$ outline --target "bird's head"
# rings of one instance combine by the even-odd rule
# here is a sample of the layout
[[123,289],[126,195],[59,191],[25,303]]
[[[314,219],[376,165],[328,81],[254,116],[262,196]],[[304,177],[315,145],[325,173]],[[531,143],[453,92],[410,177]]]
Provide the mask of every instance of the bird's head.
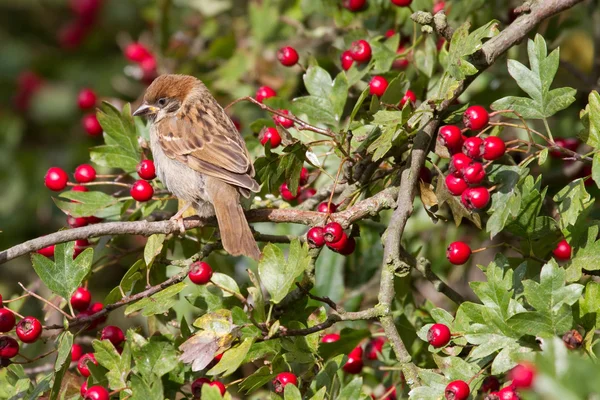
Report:
[[157,77],[147,89],[142,104],[133,114],[135,116],[146,116],[149,120],[154,121],[160,120],[165,115],[177,112],[188,96],[196,88],[203,85],[198,79],[192,76],[184,75],[167,74]]

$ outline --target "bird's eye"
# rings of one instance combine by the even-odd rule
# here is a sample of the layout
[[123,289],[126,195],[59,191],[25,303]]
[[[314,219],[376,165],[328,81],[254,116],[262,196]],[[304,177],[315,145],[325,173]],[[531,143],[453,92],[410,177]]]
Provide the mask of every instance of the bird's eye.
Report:
[[166,98],[160,98],[157,103],[158,103],[159,106],[163,106],[166,105],[167,101]]

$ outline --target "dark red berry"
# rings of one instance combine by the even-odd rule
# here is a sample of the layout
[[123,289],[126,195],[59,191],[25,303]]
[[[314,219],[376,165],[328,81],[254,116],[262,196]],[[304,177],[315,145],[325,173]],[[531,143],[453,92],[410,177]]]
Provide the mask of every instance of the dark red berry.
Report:
[[534,379],[535,379],[536,371],[533,365],[526,363],[521,363],[514,367],[509,373],[509,377],[512,381],[512,385],[517,389],[527,389],[532,387]]
[[309,187],[301,190],[299,195],[297,199],[298,203],[302,203],[304,201],[308,199],[316,194],[316,189],[312,188],[313,187]]
[[32,343],[36,341],[40,336],[42,332],[42,326],[39,320],[31,316],[27,316],[19,321],[16,327],[16,333],[20,340],[24,343]]
[[88,247],[90,246],[89,241],[86,239],[80,239],[75,241],[74,252],[73,257],[75,258],[76,257]]
[[[399,58],[394,60],[392,66],[392,68],[398,70],[402,70],[406,69],[409,65],[410,63],[407,57],[404,53],[406,52],[406,49],[404,45],[400,45],[396,51],[397,55],[403,55]],[[403,106],[403,103],[401,103],[401,106]]]
[[369,90],[371,95],[375,95],[379,97],[383,96],[388,86],[388,82],[384,77],[380,76],[374,76],[371,80],[369,86]]
[[202,387],[204,384],[208,384],[211,382],[209,378],[202,377],[200,378],[195,379],[191,386],[192,394],[195,398],[200,398],[201,394]]
[[103,131],[102,127],[99,122],[95,114],[87,114],[82,119],[82,125],[84,129],[88,134],[88,135],[93,137],[101,135]]
[[321,227],[311,227],[307,233],[307,243],[308,241],[310,247],[314,248],[318,247],[322,247],[325,243],[323,228]]
[[334,213],[337,209],[337,205],[333,203],[323,202],[319,204],[317,210],[318,212],[327,213]]
[[37,252],[42,255],[49,258],[54,256],[54,251],[55,247],[54,245],[50,245],[39,250]]
[[154,193],[154,189],[147,181],[143,180],[137,180],[133,185],[130,191],[130,195],[132,196],[134,200],[141,202],[147,201],[151,199]]
[[84,400],[108,400],[109,398],[109,394],[108,390],[101,386],[96,385],[91,387],[86,391],[85,395]]
[[448,191],[453,195],[458,196],[462,194],[468,188],[468,184],[463,178],[457,177],[454,175],[450,174],[446,176],[445,181]]
[[71,50],[79,47],[87,35],[89,31],[89,26],[84,24],[81,20],[74,20],[63,25],[59,30],[57,36],[58,41],[61,47],[67,50]]
[[410,90],[407,90],[407,91],[401,100],[399,104],[402,109],[406,103],[409,102],[413,107],[416,101],[416,96],[414,92]]
[[438,134],[438,139],[442,145],[446,146],[449,150],[453,151],[456,149],[460,149],[463,143],[462,134],[460,128],[454,125],[445,125],[440,128]]
[[71,350],[71,361],[73,362],[77,362],[81,358],[84,353],[83,352],[83,348],[78,344],[73,344]]
[[277,57],[280,63],[284,66],[291,67],[298,63],[299,57],[298,52],[294,48],[289,46],[281,47],[277,52]]
[[355,251],[356,247],[356,242],[354,237],[350,237],[344,234],[339,242],[331,243],[327,246],[331,249],[343,255],[350,255]]
[[451,338],[451,333],[449,328],[445,324],[441,324],[437,323],[437,324],[432,325],[428,331],[427,336],[428,342],[434,347],[438,348],[446,346],[450,342]]
[[321,340],[321,343],[333,343],[339,340],[340,339],[340,335],[336,333],[331,333],[323,336]]
[[431,183],[432,179],[432,175],[431,170],[425,167],[421,167],[421,168],[419,171],[419,177],[423,182],[427,183]]
[[378,358],[378,354],[380,354],[382,350],[385,343],[385,339],[381,337],[377,337],[369,341],[366,347],[366,355],[367,359],[372,360],[377,360]]
[[116,347],[125,341],[125,337],[123,332],[120,328],[116,326],[111,325],[103,328],[101,334],[101,340],[108,340]]
[[279,133],[276,128],[271,127],[267,127],[262,133],[259,139],[261,144],[264,145],[268,142],[270,142],[270,145],[272,149],[276,148],[277,147],[281,144],[281,137]]
[[280,394],[284,392],[284,387],[289,384],[296,386],[298,385],[297,377],[293,373],[287,372],[283,372],[278,374],[274,380],[272,381],[274,388],[275,393],[279,393]]
[[96,365],[98,365],[98,364],[93,353],[87,353],[82,356],[81,357],[79,361],[78,360],[77,368],[81,375],[85,377],[89,377],[90,376],[90,372],[89,368],[88,363],[92,363]]
[[124,53],[126,58],[131,61],[138,63],[140,63],[146,59],[152,57],[151,52],[143,45],[139,43],[135,42],[130,44],[125,48]]
[[93,21],[101,5],[101,0],[70,0],[70,6],[72,11],[84,21],[89,22]]
[[482,182],[486,175],[485,171],[482,164],[478,162],[473,162],[473,163],[465,167],[463,171],[463,177],[466,182],[472,185],[478,184]]
[[409,7],[412,2],[412,0],[391,0],[392,4],[393,4],[400,7]]
[[447,249],[446,256],[451,263],[455,265],[462,265],[468,261],[472,252],[468,244],[461,241],[457,241],[450,244]]
[[7,308],[2,307],[1,309],[0,307],[0,332],[8,332],[12,330],[15,326],[16,321],[15,316],[13,312]]
[[563,261],[569,260],[571,257],[572,253],[572,249],[569,243],[564,239],[559,242],[554,250],[553,249],[553,254],[556,259]]
[[346,372],[350,374],[358,374],[362,371],[363,365],[363,361],[362,359],[363,355],[363,351],[362,347],[358,346],[351,351],[348,355],[348,361],[344,364],[343,369]]
[[156,176],[156,171],[155,166],[153,161],[151,160],[145,159],[147,160],[143,160],[137,165],[136,169],[139,176],[141,178],[145,180],[152,180],[157,177]]
[[9,359],[15,357],[19,352],[19,345],[17,341],[13,338],[8,336],[0,336],[0,359],[4,358]]
[[342,65],[342,69],[346,71],[350,69],[354,63],[354,59],[350,51],[348,50],[342,53],[340,57],[341,65]]
[[473,159],[477,159],[481,158],[484,153],[484,141],[479,137],[469,137],[464,140],[462,148],[463,153],[469,157]]
[[464,177],[464,173],[465,169],[473,163],[472,159],[462,153],[458,153],[453,155],[450,161],[449,169],[451,174],[458,177]]
[[467,383],[461,380],[456,380],[451,382],[446,386],[445,391],[445,398],[448,400],[465,400],[469,397],[470,389]]
[[491,136],[484,139],[484,145],[483,158],[487,160],[495,160],[501,157],[505,154],[506,150],[506,146],[503,140],[495,136]]
[[353,12],[357,12],[362,10],[366,8],[367,0],[344,0],[343,3],[343,7]]
[[89,223],[86,217],[77,217],[67,216],[67,224],[72,228],[76,228],[85,226]]
[[[285,128],[290,128],[294,126],[294,124],[293,120],[287,118],[279,115],[273,115],[273,120],[277,126],[278,125],[279,125]],[[284,109],[278,111],[282,113],[288,115],[289,115],[289,111]]]
[[354,42],[353,42],[350,49],[350,53],[354,61],[361,63],[368,62],[371,58],[372,52],[370,44],[365,40],[359,40]]
[[192,263],[190,267],[189,277],[192,282],[199,285],[203,285],[208,283],[213,275],[213,271],[209,264],[202,261]]
[[468,129],[475,130],[479,130],[483,128],[488,125],[489,119],[489,115],[487,111],[483,106],[475,105],[470,107],[464,112],[463,117],[463,123]]
[[482,187],[477,187],[473,188],[470,188],[464,191],[461,197],[461,201],[464,206],[469,209],[474,210],[479,210],[483,209],[488,205],[490,200],[490,196],[489,192],[486,188]]
[[80,185],[76,185],[71,188],[71,191],[86,192],[88,192],[88,188],[84,186]]
[[[578,148],[581,143],[578,138],[558,138],[554,140],[556,146],[564,148],[575,152]],[[550,155],[554,158],[561,158],[563,155],[562,151],[558,150],[551,150]]]
[[276,94],[275,90],[274,90],[268,86],[260,86],[256,92],[255,96],[256,100],[262,103],[265,99],[270,98],[276,96]]
[[482,393],[493,392],[498,391],[500,387],[500,383],[498,379],[494,376],[489,376],[484,379],[484,380],[481,387],[481,391]]
[[288,186],[287,183],[283,183],[280,187],[279,191],[283,199],[289,202],[297,199],[299,195],[300,194],[293,195]]
[[63,190],[66,186],[68,181],[68,176],[66,172],[62,169],[57,167],[52,167],[48,169],[44,179],[45,186],[51,190],[55,191],[59,191]]
[[97,97],[94,91],[86,88],[81,90],[78,95],[78,105],[80,109],[85,110],[89,109],[94,107],[97,101]]
[[339,223],[335,222],[329,222],[323,229],[324,237],[327,244],[338,242],[343,236],[344,232],[342,227]]

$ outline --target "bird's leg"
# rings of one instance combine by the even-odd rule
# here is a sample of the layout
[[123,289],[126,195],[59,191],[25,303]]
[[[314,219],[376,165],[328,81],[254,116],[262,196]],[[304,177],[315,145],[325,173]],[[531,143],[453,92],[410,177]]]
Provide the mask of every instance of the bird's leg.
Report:
[[183,215],[192,204],[191,202],[186,201],[184,204],[174,216],[169,219],[177,221],[180,230],[180,234],[183,236],[185,233],[185,228],[183,220]]

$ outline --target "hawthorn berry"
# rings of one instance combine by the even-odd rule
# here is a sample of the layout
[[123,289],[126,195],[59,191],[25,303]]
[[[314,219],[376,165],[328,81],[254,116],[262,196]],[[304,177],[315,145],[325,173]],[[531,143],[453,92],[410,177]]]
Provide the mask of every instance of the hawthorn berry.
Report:
[[91,165],[87,164],[82,164],[77,167],[74,174],[75,180],[79,183],[87,183],[95,180],[96,176],[96,171]]
[[445,391],[445,398],[448,400],[465,400],[469,397],[470,389],[467,383],[461,380],[456,380],[451,382],[446,386]]
[[496,393],[498,400],[519,400],[520,398],[517,393],[514,387],[512,386],[507,386]]
[[425,167],[421,167],[421,168],[419,171],[419,177],[423,182],[427,183],[431,183],[432,179],[432,175],[431,170]]
[[368,62],[371,58],[372,52],[370,44],[365,40],[361,39],[352,43],[350,50],[350,53],[354,61],[361,63]]
[[85,393],[85,395],[84,400],[108,400],[109,398],[109,394],[108,390],[101,386],[97,385],[89,388]]
[[337,209],[337,205],[333,203],[323,202],[319,204],[317,208],[317,211],[323,213],[334,213]]
[[354,60],[349,50],[343,52],[340,56],[340,60],[342,68],[345,71],[349,70],[352,66],[354,62]]
[[[276,125],[279,125],[287,129],[293,127],[294,125],[294,121],[285,117],[278,115],[273,115],[273,120]],[[289,115],[289,110],[283,109],[278,111],[284,114]]]
[[98,364],[93,353],[85,353],[79,360],[77,366],[77,368],[81,375],[85,377],[89,377],[90,376],[90,372],[88,364],[90,362],[96,365],[98,365]]
[[377,337],[369,341],[366,347],[366,355],[367,359],[372,360],[377,360],[378,356],[381,352],[385,343],[385,339],[381,337]]
[[156,178],[156,171],[154,161],[146,159],[137,164],[136,170],[140,178],[147,180],[152,180]]
[[337,341],[341,338],[339,334],[335,333],[331,333],[323,336],[321,340],[321,343],[333,343]]
[[140,202],[144,202],[150,200],[154,194],[154,190],[152,186],[148,182],[144,180],[137,180],[133,185],[130,190],[130,194],[133,198],[135,200]]
[[68,181],[68,176],[66,172],[62,169],[57,167],[50,167],[47,172],[44,179],[45,185],[48,189],[55,191],[59,191],[63,190],[66,186]]
[[71,191],[86,192],[88,192],[88,188],[84,186],[80,185],[76,185],[71,188]]
[[472,185],[481,183],[486,175],[484,168],[482,164],[478,162],[473,162],[473,163],[465,167],[463,171],[463,177],[466,182]]
[[[96,314],[104,309],[103,304],[99,302],[95,302],[88,309],[78,314],[77,317],[80,318],[91,316]],[[105,314],[104,316],[95,319],[89,324],[88,330],[94,329],[100,324],[106,321],[107,318]]]
[[71,361],[73,362],[77,362],[81,358],[84,353],[83,352],[83,348],[78,344],[73,344],[71,350]]
[[438,139],[442,145],[446,146],[450,150],[452,151],[461,147],[463,143],[462,134],[460,128],[454,125],[445,125],[440,128],[438,132]]
[[155,79],[157,75],[157,64],[156,60],[154,56],[150,56],[139,63],[140,68],[142,71],[142,81],[150,83]]
[[299,185],[302,186],[306,185],[308,183],[309,175],[310,175],[308,169],[304,167],[302,167],[300,174],[299,181]]
[[67,222],[68,226],[72,228],[76,228],[85,226],[89,223],[88,222],[87,218],[83,217],[73,217],[69,215],[68,217],[67,215]]
[[416,101],[416,96],[414,92],[410,90],[407,90],[405,94],[401,100],[399,104],[401,108],[408,102],[410,102],[411,105],[414,105]]
[[477,159],[481,158],[484,153],[484,140],[479,137],[475,136],[476,137],[470,137],[465,139],[462,146],[462,150],[464,154],[473,159]]
[[1,309],[0,307],[0,332],[8,332],[12,330],[15,326],[16,321],[15,316],[13,312],[7,308],[2,307]]
[[101,334],[101,340],[108,340],[116,347],[125,341],[125,336],[122,330],[118,326],[110,325],[103,328]]
[[59,43],[61,47],[67,50],[71,50],[76,48],[80,46],[89,31],[89,26],[85,25],[82,21],[78,20],[74,20],[62,26],[58,32],[57,37]]
[[282,198],[285,200],[289,202],[295,200],[299,197],[299,194],[293,195],[288,186],[287,183],[284,183],[280,186],[279,190]]
[[127,45],[124,51],[125,57],[129,60],[133,62],[140,63],[146,59],[152,57],[151,53],[145,46],[138,42],[134,42]]
[[455,241],[448,246],[446,253],[447,258],[452,264],[457,265],[462,265],[468,261],[472,253],[471,249],[467,243],[460,241]]
[[54,251],[55,247],[54,245],[50,245],[48,246],[43,248],[37,251],[37,253],[49,258],[54,256]]
[[95,114],[86,114],[82,119],[82,125],[84,129],[88,134],[90,136],[95,137],[101,135],[103,131],[102,127],[99,122]]
[[[354,237],[347,236],[344,232],[343,239],[339,242],[329,244],[328,247],[333,250],[343,255],[349,255],[353,253],[356,247],[356,242]],[[346,238],[344,241],[344,237]]]
[[276,95],[276,91],[271,88],[272,87],[266,86],[260,86],[256,92],[255,96],[256,100],[262,103],[265,99],[269,98],[277,96]]
[[313,248],[322,247],[325,243],[323,228],[321,227],[313,227],[308,230],[307,235],[307,241],[310,247]]
[[453,155],[450,161],[449,169],[451,174],[458,177],[464,177],[464,172],[467,167],[473,163],[472,159],[462,153],[458,153]]
[[94,91],[90,89],[86,88],[80,91],[77,99],[79,108],[83,110],[90,109],[94,107],[97,101],[97,97]]
[[494,136],[489,136],[483,140],[484,149],[483,154],[483,158],[490,161],[495,160],[501,157],[505,154],[506,150],[506,146],[503,140],[498,137]]
[[435,14],[443,10],[444,10],[445,6],[446,5],[444,1],[438,1],[440,2],[436,2],[433,7],[433,14]]
[[468,129],[475,130],[479,130],[483,128],[488,125],[489,119],[489,115],[486,109],[479,105],[474,105],[467,108],[463,115],[463,123]]
[[[581,143],[578,138],[558,138],[554,140],[555,145],[575,152],[578,148]],[[561,150],[551,150],[550,155],[554,158],[560,158],[564,155]]]
[[296,375],[290,372],[283,372],[278,374],[272,382],[274,389],[275,393],[282,394],[286,385],[291,384],[297,387],[298,383]]
[[362,11],[365,7],[366,9],[367,0],[344,0],[343,3],[343,7],[344,7],[350,11],[355,12]]
[[329,244],[334,243],[340,241],[344,233],[342,226],[336,222],[327,223],[323,229],[324,238],[326,243]]
[[301,190],[297,199],[299,204],[316,194],[316,189],[312,188],[313,187],[309,187]]
[[382,97],[386,90],[388,86],[388,82],[384,77],[377,75],[372,78],[369,84],[369,91],[371,95],[375,95],[379,97]]
[[451,333],[449,328],[444,324],[436,323],[431,326],[427,333],[427,337],[429,344],[436,348],[444,347],[450,342],[451,338]]
[[80,393],[82,397],[85,397],[85,395],[88,389],[87,383],[87,379],[86,381],[84,381],[80,388]]
[[277,147],[281,144],[281,137],[279,133],[276,128],[271,127],[267,127],[262,133],[259,139],[261,144],[264,145],[268,142],[270,142],[270,145],[272,149],[276,148]]
[[16,326],[16,333],[20,340],[24,343],[32,343],[36,341],[40,336],[42,332],[42,326],[39,320],[31,316],[27,316],[19,321],[19,322]]
[[468,209],[473,210],[479,210],[483,209],[488,205],[490,200],[490,196],[489,192],[486,188],[482,187],[473,187],[475,188],[470,188],[464,191],[461,197],[461,201],[464,206]]
[[404,45],[400,45],[397,50],[396,54],[401,56],[393,61],[392,68],[398,70],[402,70],[406,69],[409,65],[409,61],[407,57],[403,54],[407,51]]
[[348,361],[344,364],[343,369],[346,372],[350,374],[357,374],[361,372],[363,367],[363,361],[362,359],[363,355],[363,351],[362,347],[358,346],[352,350],[348,355]]
[[96,15],[101,5],[101,0],[70,0],[70,4],[71,10],[85,21],[90,22]]
[[75,241],[74,251],[73,256],[75,258],[88,247],[91,245],[87,239],[80,239]]
[[536,372],[534,366],[527,363],[520,363],[512,369],[509,373],[509,377],[512,381],[512,386],[518,389],[527,389],[531,387],[535,378]]
[[454,175],[450,174],[446,176],[445,181],[448,191],[453,195],[458,196],[462,194],[468,188],[468,184],[463,178],[457,177]]
[[400,7],[409,7],[412,2],[412,0],[391,0],[392,4],[393,4]]
[[213,275],[213,271],[209,264],[205,262],[201,261],[197,261],[190,265],[190,270],[188,276],[192,282],[198,285],[204,285],[208,283]]
[[0,336],[0,359],[4,358],[5,359],[9,359],[15,357],[19,352],[19,345],[17,341],[13,338],[9,336]]
[[481,387],[481,392],[485,393],[490,392],[494,392],[498,391],[500,387],[500,383],[498,379],[494,376],[487,376],[484,380]]
[[286,46],[281,48],[277,52],[277,58],[282,65],[288,67],[294,66],[298,62],[299,58],[298,52],[294,48],[290,46]]

